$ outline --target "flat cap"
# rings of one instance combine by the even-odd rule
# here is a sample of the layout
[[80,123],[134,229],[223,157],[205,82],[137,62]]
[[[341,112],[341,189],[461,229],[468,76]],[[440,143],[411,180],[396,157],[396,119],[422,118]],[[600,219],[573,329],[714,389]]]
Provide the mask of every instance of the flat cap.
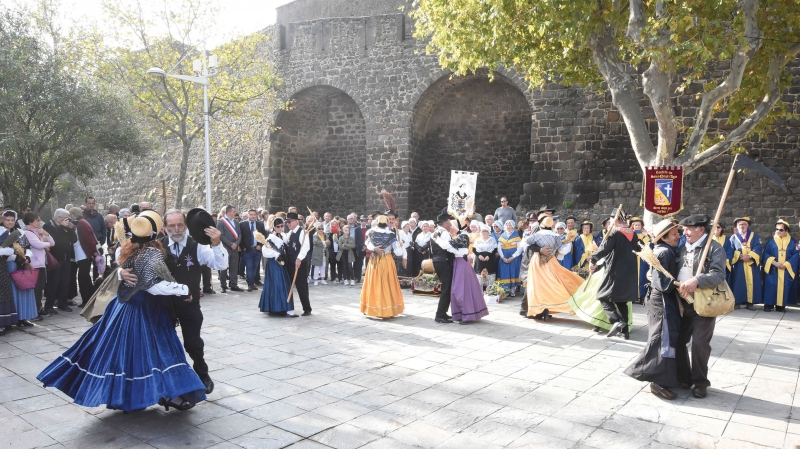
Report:
[[705,214],[694,214],[696,215],[691,215],[681,220],[679,224],[683,226],[708,226],[710,223],[710,217]]

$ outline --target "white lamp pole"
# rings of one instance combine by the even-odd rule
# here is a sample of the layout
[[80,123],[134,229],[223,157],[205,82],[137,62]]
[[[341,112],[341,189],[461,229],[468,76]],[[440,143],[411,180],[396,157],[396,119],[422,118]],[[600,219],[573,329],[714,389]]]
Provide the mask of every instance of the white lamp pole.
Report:
[[[211,188],[210,165],[209,130],[209,110],[208,97],[209,77],[207,60],[205,30],[203,32],[203,46],[202,61],[201,76],[193,76],[173,74],[166,73],[163,69],[156,67],[147,70],[147,74],[160,77],[168,77],[192,82],[203,85],[204,91],[204,107],[203,111],[204,115],[205,165],[206,189],[206,210],[211,214]],[[216,66],[216,56],[211,61],[213,66]],[[196,60],[195,65],[199,65],[200,61]]]

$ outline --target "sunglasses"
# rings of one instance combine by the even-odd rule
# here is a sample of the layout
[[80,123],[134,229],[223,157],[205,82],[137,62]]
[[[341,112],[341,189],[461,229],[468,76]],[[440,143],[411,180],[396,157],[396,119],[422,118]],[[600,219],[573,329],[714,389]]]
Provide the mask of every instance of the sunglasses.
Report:
[[785,232],[786,230],[782,228],[776,228],[775,231],[778,232]]

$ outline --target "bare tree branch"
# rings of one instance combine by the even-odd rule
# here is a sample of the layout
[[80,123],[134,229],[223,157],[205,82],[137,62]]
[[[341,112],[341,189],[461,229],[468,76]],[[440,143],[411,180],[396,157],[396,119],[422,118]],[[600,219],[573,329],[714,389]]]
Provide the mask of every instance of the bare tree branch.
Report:
[[738,90],[741,84],[746,67],[751,57],[761,45],[762,33],[757,24],[758,0],[744,0],[742,6],[745,22],[744,36],[746,40],[746,45],[740,45],[731,61],[731,70],[727,78],[722,83],[712,90],[702,95],[702,102],[698,111],[694,129],[687,143],[685,153],[688,158],[694,157],[700,149],[703,139],[707,132],[708,125],[713,114],[713,109],[718,103]]
[[626,35],[629,39],[642,45],[641,34],[645,25],[644,10],[644,5],[643,0],[630,0],[629,5],[630,9],[628,25]]

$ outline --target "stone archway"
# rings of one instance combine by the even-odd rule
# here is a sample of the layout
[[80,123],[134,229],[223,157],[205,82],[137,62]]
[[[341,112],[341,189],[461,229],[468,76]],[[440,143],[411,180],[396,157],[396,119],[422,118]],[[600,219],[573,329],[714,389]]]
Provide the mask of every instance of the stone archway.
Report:
[[290,109],[281,111],[276,120],[277,131],[271,134],[270,160],[271,206],[272,211],[283,210],[292,205],[304,208],[309,205],[313,210],[326,211],[342,215],[350,211],[363,209],[366,199],[366,125],[359,107],[346,92],[330,86],[312,86],[292,95]]
[[425,217],[433,217],[444,207],[449,188],[450,170],[474,171],[479,173],[476,197],[476,211],[482,215],[493,211],[498,207],[500,196],[507,196],[514,207],[523,190],[523,184],[530,181],[532,165],[530,160],[532,119],[530,104],[522,92],[511,80],[496,72],[491,83],[485,70],[469,76],[458,77],[447,75],[434,82],[424,93],[414,108],[410,127],[411,161],[410,206]]

